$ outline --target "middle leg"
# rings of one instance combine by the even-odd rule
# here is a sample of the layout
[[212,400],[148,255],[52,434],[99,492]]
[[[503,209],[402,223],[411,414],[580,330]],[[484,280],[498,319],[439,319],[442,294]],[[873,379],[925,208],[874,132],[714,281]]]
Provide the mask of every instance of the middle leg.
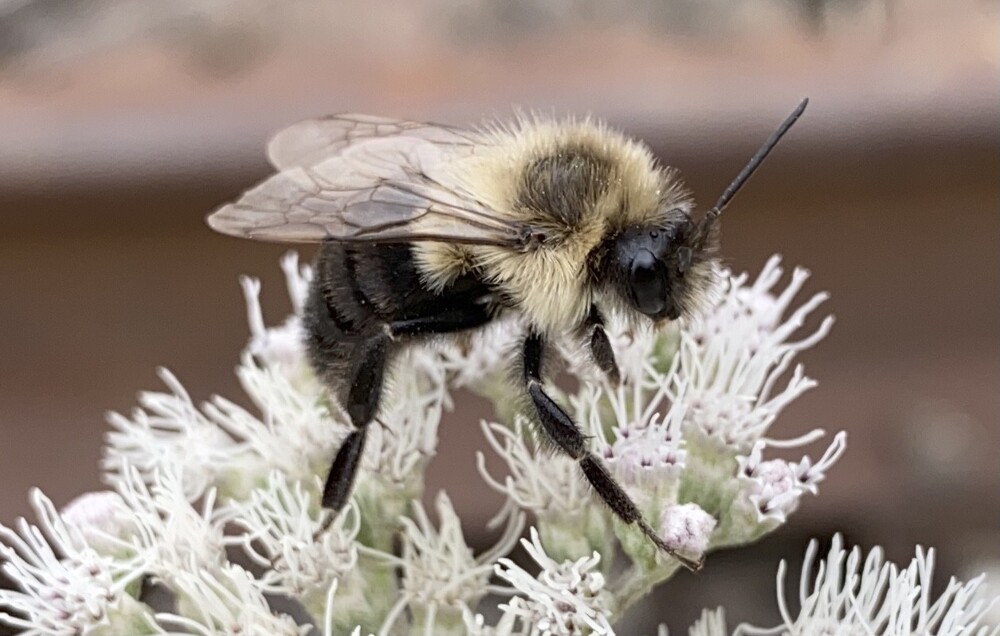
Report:
[[579,428],[559,405],[546,393],[542,384],[541,371],[545,342],[540,335],[531,332],[525,340],[522,353],[523,359],[523,378],[528,394],[532,401],[545,434],[565,453],[579,463],[582,472],[597,494],[624,523],[636,525],[657,547],[674,557],[691,570],[701,569],[701,561],[695,561],[678,554],[661,539],[658,534],[643,518],[639,509],[617,481],[611,476],[603,462],[586,448],[586,439]]

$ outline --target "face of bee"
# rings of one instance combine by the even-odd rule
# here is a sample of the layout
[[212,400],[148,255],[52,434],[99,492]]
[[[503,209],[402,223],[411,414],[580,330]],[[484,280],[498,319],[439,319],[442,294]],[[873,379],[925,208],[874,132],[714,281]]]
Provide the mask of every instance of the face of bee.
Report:
[[708,281],[703,280],[710,268],[704,267],[703,237],[699,227],[683,209],[672,209],[663,214],[661,222],[655,225],[640,225],[629,227],[614,238],[610,258],[611,282],[622,299],[637,311],[657,323],[667,320],[675,320],[689,311],[694,293]]

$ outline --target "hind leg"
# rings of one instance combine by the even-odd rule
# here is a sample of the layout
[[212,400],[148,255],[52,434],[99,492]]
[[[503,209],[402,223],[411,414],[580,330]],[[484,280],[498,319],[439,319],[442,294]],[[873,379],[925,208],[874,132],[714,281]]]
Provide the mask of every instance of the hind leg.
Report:
[[345,408],[355,428],[347,437],[338,451],[325,482],[322,501],[323,506],[338,511],[343,508],[350,496],[364,449],[367,426],[375,418],[380,404],[387,360],[395,338],[431,334],[439,334],[472,329],[486,324],[492,317],[487,309],[479,304],[460,308],[450,307],[436,315],[393,322],[378,334],[364,341],[355,354],[350,368],[351,379],[346,388]]
[[343,508],[350,496],[365,445],[367,426],[374,418],[380,403],[386,365],[391,339],[387,333],[382,333],[363,342],[355,355],[351,369],[352,379],[346,389],[345,408],[355,428],[343,442],[333,461],[324,486],[322,501],[324,507],[339,511]]

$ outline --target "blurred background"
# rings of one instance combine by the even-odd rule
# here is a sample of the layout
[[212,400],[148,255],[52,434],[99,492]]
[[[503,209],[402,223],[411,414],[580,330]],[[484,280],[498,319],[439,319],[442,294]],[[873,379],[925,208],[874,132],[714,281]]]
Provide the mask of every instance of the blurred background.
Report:
[[[849,431],[849,451],[789,524],[756,546],[713,555],[704,573],[678,576],[621,633],[653,634],[659,621],[680,633],[705,606],[726,605],[731,622],[776,623],[773,577],[781,557],[798,562],[809,538],[839,531],[866,547],[881,543],[893,560],[908,561],[915,543],[938,547],[941,573],[968,574],[1000,559],[1000,62],[1000,4],[994,0],[621,0],[465,0],[282,2],[275,0],[0,0],[0,524],[29,513],[27,490],[38,485],[59,504],[101,485],[97,468],[106,410],[130,411],[138,389],[159,389],[155,366],[171,368],[197,399],[216,393],[241,398],[232,370],[248,335],[237,275],[261,276],[268,319],[276,323],[288,312],[277,258],[288,248],[215,236],[204,224],[204,215],[268,174],[264,146],[273,131],[302,118],[344,110],[461,124],[510,114],[512,105],[561,114],[592,114],[647,140],[664,162],[680,168],[703,208],[711,204],[757,146],[804,95],[813,100],[805,116],[725,214],[724,251],[732,268],[756,272],[773,252],[814,272],[805,293],[828,289],[837,323],[831,336],[801,359],[821,385],[791,407],[771,431],[788,438],[815,427]],[[490,541],[484,523],[501,501],[475,478],[474,450],[483,445],[477,422],[490,414],[487,404],[470,396],[443,423],[439,460],[431,466],[428,493],[447,487],[473,544]]]

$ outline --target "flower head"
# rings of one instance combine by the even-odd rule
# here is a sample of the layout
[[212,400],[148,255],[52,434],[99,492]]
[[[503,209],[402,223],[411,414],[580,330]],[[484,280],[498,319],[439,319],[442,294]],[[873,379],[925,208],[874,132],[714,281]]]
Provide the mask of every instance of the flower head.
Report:
[[[685,409],[683,402],[675,399],[669,373],[662,373],[647,361],[643,371],[634,376],[635,383],[622,385],[616,388],[604,387],[593,390],[577,401],[577,408],[595,439],[595,449],[641,508],[659,508],[676,499],[679,480],[686,466],[687,452],[682,434],[682,426]],[[605,433],[604,424],[610,418],[612,423],[611,440]],[[609,407],[612,417],[601,407],[605,404]]]
[[938,636],[954,636],[1000,634],[1000,628],[989,629],[982,621],[990,603],[975,596],[983,577],[963,583],[951,578],[941,595],[935,598],[931,593],[935,551],[917,548],[915,557],[905,569],[885,561],[881,549],[876,547],[864,558],[858,546],[846,551],[841,535],[836,535],[826,558],[814,569],[818,546],[815,541],[811,542],[805,557],[800,585],[800,610],[796,616],[789,609],[784,593],[785,561],[778,568],[778,602],[784,624],[770,632],[808,635],[853,636],[857,634],[882,633],[900,636],[931,634]]
[[[175,376],[161,370],[167,391],[140,395],[140,408],[127,417],[114,413],[103,465],[115,492],[91,494],[59,513],[38,493],[39,528],[21,522],[18,533],[0,528],[0,557],[19,590],[0,591],[0,620],[35,634],[299,634],[321,626],[325,633],[508,636],[612,633],[611,620],[677,570],[680,561],[663,558],[642,528],[680,555],[699,560],[710,549],[750,541],[777,527],[818,484],[845,448],[841,433],[817,462],[766,458],[767,447],[797,446],[818,438],[819,431],[783,443],[768,437],[770,425],[786,404],[814,384],[791,359],[826,334],[830,319],[801,341],[792,337],[823,294],[785,316],[806,275],[798,269],[784,292],[773,291],[782,272],[773,258],[754,284],[733,275],[703,318],[657,331],[608,329],[621,371],[618,385],[597,374],[586,350],[566,354],[580,386],[573,394],[549,387],[587,437],[587,445],[638,505],[642,523],[623,523],[595,496],[575,460],[557,451],[517,410],[523,403],[502,378],[506,362],[524,327],[518,320],[500,321],[476,335],[407,346],[390,373],[376,423],[371,424],[352,499],[338,516],[321,509],[323,482],[337,448],[353,428],[334,396],[310,368],[302,341],[302,320],[311,274],[292,254],[282,260],[294,313],[275,327],[265,326],[256,279],[242,279],[251,335],[236,373],[252,407],[217,397],[197,406]],[[487,442],[503,461],[504,475],[477,456],[481,476],[506,499],[490,526],[505,525],[494,548],[477,555],[467,546],[458,514],[443,493],[435,500],[436,524],[421,504],[426,467],[436,453],[440,420],[458,387],[472,388],[496,403],[496,421],[482,425]],[[982,609],[959,587],[925,611],[927,625],[956,625]],[[872,592],[810,596],[805,633],[839,611],[825,607],[876,607]],[[135,597],[139,580],[151,577],[177,595],[176,610],[158,615]],[[522,569],[506,556],[516,544],[528,513],[535,517],[529,540],[521,541],[539,571]],[[492,627],[476,610],[489,594],[512,595]],[[691,634],[717,636],[726,630],[721,612],[704,615]],[[301,625],[270,607],[271,596],[298,603],[308,624]],[[258,575],[228,561],[231,546],[242,546]],[[912,586],[891,607],[919,597]]]
[[524,417],[517,416],[512,429],[497,423],[481,423],[488,444],[505,462],[510,473],[500,481],[487,470],[484,453],[477,451],[477,464],[480,474],[489,486],[506,496],[505,503],[488,524],[495,527],[506,520],[508,524],[524,512],[532,514],[536,520],[536,526],[551,554],[560,559],[590,555],[595,549],[604,552],[610,549],[612,538],[608,513],[595,499],[591,489],[581,476],[578,464],[566,455],[553,452],[543,444]]
[[32,525],[21,519],[18,524],[19,533],[0,525],[0,556],[4,561],[2,569],[5,575],[18,586],[19,590],[0,590],[0,606],[13,610],[16,614],[0,613],[0,621],[23,630],[27,636],[45,636],[51,634],[95,633],[118,622],[124,616],[144,613],[132,600],[126,589],[142,575],[142,570],[102,554],[89,545],[84,533],[57,513],[51,501],[36,489],[30,497],[41,526]]
[[112,491],[86,493],[77,497],[62,509],[60,516],[67,527],[74,528],[80,533],[86,545],[103,554],[114,555],[119,545],[114,541],[109,541],[108,537],[123,539],[136,531],[131,521],[130,512],[119,494]]
[[610,597],[605,589],[605,577],[597,568],[601,555],[595,552],[592,556],[572,561],[557,562],[549,557],[542,546],[538,532],[532,527],[530,541],[522,539],[523,546],[541,570],[535,577],[506,558],[500,559],[496,568],[496,574],[507,581],[524,596],[516,596],[500,607],[504,612],[530,627],[531,631],[526,633],[553,636],[580,634],[613,634],[610,622]]
[[238,444],[208,417],[201,413],[177,378],[165,368],[159,368],[158,374],[169,389],[170,393],[144,392],[138,397],[141,407],[134,410],[131,417],[112,412],[107,417],[113,430],[106,435],[107,444],[105,448],[102,464],[107,473],[106,481],[114,481],[118,470],[125,464],[138,471],[145,481],[151,482],[154,474],[168,466],[179,470],[186,498],[193,501],[199,498],[220,479],[220,475],[241,454]]
[[762,461],[761,456],[766,445],[765,441],[757,441],[749,455],[736,458],[739,468],[738,479],[743,486],[742,491],[759,513],[759,522],[769,518],[781,524],[796,507],[801,495],[808,492],[815,493],[817,484],[824,478],[826,470],[836,462],[846,449],[846,435],[840,432],[818,463],[814,465],[807,455],[799,462],[790,462],[780,459]]
[[318,483],[309,491],[299,482],[289,483],[282,473],[273,470],[265,487],[255,489],[247,500],[230,503],[227,518],[247,531],[226,541],[241,545],[249,557],[267,569],[261,579],[262,589],[270,593],[286,594],[306,602],[307,597],[316,596],[324,597],[333,582],[356,566],[358,557],[355,541],[359,528],[358,512],[353,503],[328,523],[324,518],[331,513],[319,509],[316,494],[321,489]]
[[379,415],[379,425],[371,427],[369,444],[364,467],[390,490],[410,492],[416,476],[420,475],[435,453],[438,439],[437,433],[445,403],[446,389],[444,373],[435,363],[433,353],[426,350],[413,349],[405,353],[397,368],[409,371],[393,375],[388,397]]
[[502,536],[491,550],[476,557],[465,542],[459,519],[447,495],[441,492],[435,500],[439,519],[439,528],[435,529],[422,506],[417,501],[413,505],[413,518],[403,518],[402,552],[399,558],[388,557],[402,571],[402,586],[400,600],[391,612],[388,624],[406,607],[423,618],[418,624],[437,627],[435,633],[443,633],[446,625],[456,626],[461,624],[463,619],[493,587],[488,583],[494,569],[494,560],[500,555],[508,553],[517,540],[523,527],[523,515],[511,518]]
[[[500,457],[504,459],[511,474],[501,481],[493,477],[486,467],[485,455],[477,450],[477,466],[482,477],[493,489],[507,496],[509,504],[500,512],[504,517],[519,509],[529,511],[540,517],[553,516],[570,516],[592,503],[592,493],[581,483],[577,463],[562,454],[554,454],[544,447],[524,417],[518,417],[511,428],[501,424],[482,422],[481,427],[488,443]],[[499,516],[490,523],[496,525],[503,517]]]
[[299,315],[291,315],[281,326],[269,328],[265,327],[259,302],[260,282],[257,278],[241,277],[240,281],[248,307],[248,320],[251,331],[251,338],[247,345],[247,352],[264,365],[271,368],[282,368],[293,374],[306,364],[306,354],[304,344],[304,331]]
[[754,283],[747,287],[747,275],[728,276],[728,289],[721,295],[718,304],[701,320],[690,323],[682,334],[679,377],[684,377],[686,390],[683,398],[688,407],[685,425],[687,435],[698,435],[744,452],[766,433],[777,416],[790,402],[815,385],[814,381],[804,376],[801,366],[797,366],[783,389],[778,392],[778,385],[797,353],[812,346],[827,335],[833,323],[833,317],[827,316],[816,331],[799,341],[789,340],[815,308],[828,297],[825,293],[816,294],[787,318],[781,318],[808,277],[808,272],[797,267],[787,288],[776,297],[771,291],[782,276],[779,257],[774,256],[767,263]]
[[281,370],[260,365],[245,353],[236,372],[242,386],[259,411],[260,417],[229,400],[216,395],[203,411],[214,425],[238,442],[237,453],[227,462],[233,469],[220,485],[235,494],[246,490],[248,482],[264,482],[272,469],[279,469],[293,480],[308,482],[327,466],[336,448],[352,428],[346,420],[332,410],[325,388],[314,377],[306,381],[297,380]]
[[520,341],[525,326],[515,317],[505,317],[492,323],[480,331],[454,340],[436,343],[430,348],[435,356],[434,364],[445,371],[449,376],[448,384],[455,388],[470,388],[488,393],[490,387],[484,385],[492,378],[503,373],[503,367],[513,353],[513,349]]
[[183,634],[193,634],[201,636],[303,636],[310,630],[310,626],[299,626],[289,615],[277,614],[272,611],[257,582],[250,573],[234,564],[227,564],[216,571],[209,571],[199,568],[194,568],[178,573],[172,585],[179,596],[177,613],[158,613],[156,618],[162,624],[183,629]]
[[123,552],[135,555],[145,573],[153,575],[169,583],[182,573],[197,569],[213,572],[226,562],[222,528],[225,519],[220,519],[215,508],[215,490],[208,490],[198,510],[186,497],[179,471],[166,469],[153,474],[151,484],[147,484],[142,473],[126,464],[122,469],[116,483],[116,488],[129,512],[128,523],[136,530],[122,539],[106,536],[106,540],[115,542]]
[[293,312],[281,326],[269,328],[265,326],[259,300],[261,286],[259,280],[251,277],[241,277],[240,281],[247,307],[247,317],[251,335],[246,351],[265,366],[282,368],[285,372],[294,377],[302,374],[307,366],[301,318],[308,294],[308,290],[313,274],[311,267],[299,265],[297,253],[293,251],[286,254],[280,262],[286,277],[286,283]]

